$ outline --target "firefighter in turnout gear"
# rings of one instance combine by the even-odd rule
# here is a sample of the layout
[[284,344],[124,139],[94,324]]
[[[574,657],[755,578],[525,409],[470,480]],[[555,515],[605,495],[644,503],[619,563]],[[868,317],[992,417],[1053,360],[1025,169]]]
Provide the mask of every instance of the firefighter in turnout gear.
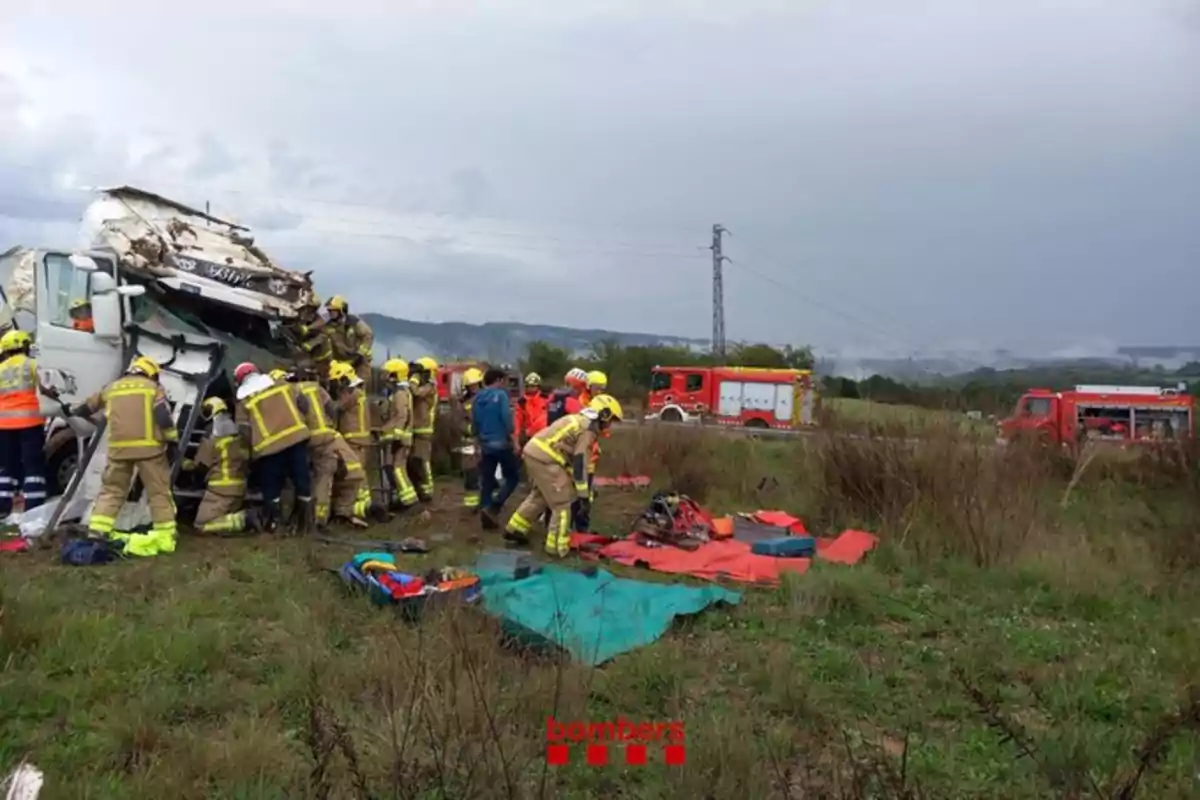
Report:
[[276,530],[282,517],[281,496],[285,482],[290,479],[295,492],[294,518],[298,521],[296,532],[304,535],[311,531],[313,522],[313,498],[308,446],[311,434],[306,419],[310,409],[307,400],[295,384],[280,383],[261,373],[254,364],[246,362],[237,366],[234,372],[237,401],[237,425],[250,455],[252,467],[257,473],[263,499],[263,527],[270,532]]
[[424,503],[433,499],[434,485],[432,471],[432,444],[438,405],[437,382],[438,363],[431,357],[425,356],[410,365],[410,382],[413,405],[413,446],[410,461],[410,473],[413,477],[419,499]]
[[370,376],[373,340],[373,332],[367,324],[356,316],[349,313],[348,304],[344,297],[334,295],[326,304],[328,319],[324,327],[332,346],[333,358],[350,364],[359,378],[365,381]]
[[586,409],[564,417],[535,436],[524,448],[524,461],[534,488],[506,524],[505,538],[517,542],[527,542],[534,521],[549,507],[550,517],[545,545],[546,553],[561,557],[566,556],[570,550],[571,508],[573,500],[588,504],[587,461],[591,445],[599,434],[622,417],[621,407],[613,397],[601,394],[594,398]]
[[293,382],[308,404],[304,419],[310,431],[308,447],[312,476],[314,523],[318,529],[324,529],[330,518],[334,484],[344,450],[336,441],[340,438],[334,426],[335,410],[332,398],[316,379],[316,375],[309,371],[302,375],[293,373],[287,375],[287,380]]
[[46,499],[45,461],[43,449],[45,441],[44,428],[45,420],[41,414],[38,394],[40,387],[36,363],[29,355],[32,343],[28,333],[13,329],[0,337],[0,518],[11,513],[16,494],[20,493],[24,499],[24,509],[29,510],[42,505]]
[[418,503],[417,493],[408,474],[407,466],[413,443],[413,401],[409,386],[409,364],[401,359],[395,358],[385,362],[383,366],[386,377],[385,391],[386,403],[381,422],[381,443],[383,450],[383,470],[389,486],[389,500],[395,506],[406,509]]
[[[362,387],[363,382],[349,362],[335,361],[330,366],[329,378],[336,418],[336,427],[341,443],[337,445],[344,472],[334,483],[335,515],[347,519],[356,526],[365,526],[362,516],[370,511],[371,499],[364,468],[372,441],[366,394]],[[353,497],[354,513],[348,515],[345,512],[349,497]],[[351,482],[355,488],[352,496],[348,487]]]
[[[611,435],[610,429],[604,429],[593,442],[589,453],[587,474],[588,492],[588,500],[586,504],[577,501],[572,507],[573,530],[577,532],[590,532],[591,509],[594,505],[596,496],[594,480],[601,453],[600,438],[606,438]],[[607,375],[600,371],[587,372],[585,392],[580,401],[589,406],[592,397],[597,397],[607,391]]]
[[321,300],[316,294],[312,294],[307,304],[300,309],[300,324],[297,331],[299,335],[300,347],[317,366],[320,371],[326,369],[333,357],[333,349],[328,333],[324,330],[325,322],[320,316]]
[[193,526],[203,533],[228,535],[241,533],[248,529],[257,527],[257,514],[246,510],[245,502],[247,469],[249,461],[244,442],[224,400],[215,396],[203,401],[201,418],[210,423],[209,435],[203,440],[193,462],[185,462],[185,469],[200,467],[207,469],[206,490],[196,514]]
[[[78,408],[65,410],[71,415],[90,417],[102,411],[107,421],[107,461],[102,478],[102,484],[90,517],[89,530],[93,535],[126,540],[126,552],[136,555],[152,555],[162,552],[174,552],[176,543],[176,509],[173,497],[168,450],[174,456],[178,446],[178,435],[166,395],[159,382],[160,368],[156,361],[140,355],[132,363],[125,374],[89,398]],[[116,519],[124,505],[135,473],[144,487],[152,521],[150,533],[134,535],[115,530]]]
[[474,512],[480,509],[480,484],[479,465],[480,455],[472,420],[472,408],[475,395],[482,389],[483,375],[482,370],[473,367],[463,371],[463,388],[458,410],[462,435],[459,449],[464,480],[463,506],[469,511]]

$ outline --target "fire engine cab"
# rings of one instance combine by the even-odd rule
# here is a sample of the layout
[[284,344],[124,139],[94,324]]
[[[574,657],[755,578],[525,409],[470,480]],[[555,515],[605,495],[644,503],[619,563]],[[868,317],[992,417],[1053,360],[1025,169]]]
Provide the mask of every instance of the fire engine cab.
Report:
[[711,422],[723,425],[759,428],[792,428],[812,425],[815,417],[814,408],[817,397],[811,371],[805,370],[738,367],[660,367],[652,369],[651,388],[647,402],[647,419],[660,419],[666,422]]
[[1123,442],[1146,442],[1178,440],[1192,436],[1195,423],[1195,398],[1183,389],[1136,386],[1081,385],[1070,391],[1056,391],[1048,389],[1032,389],[1021,397],[1013,414],[999,423],[1001,439],[1009,440],[1020,435],[1035,435],[1058,444],[1096,440]]

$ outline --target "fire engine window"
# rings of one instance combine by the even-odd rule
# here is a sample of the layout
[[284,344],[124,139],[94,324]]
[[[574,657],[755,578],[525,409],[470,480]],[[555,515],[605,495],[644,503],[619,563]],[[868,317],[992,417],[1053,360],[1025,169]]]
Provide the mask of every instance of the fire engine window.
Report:
[[91,319],[89,273],[76,268],[66,256],[58,254],[46,254],[45,259],[45,284],[50,323],[54,326],[84,330],[90,329]]
[[685,390],[688,392],[693,392],[700,391],[703,387],[703,382],[704,376],[701,374],[694,373],[686,375],[686,383]]
[[669,373],[655,372],[652,375],[651,389],[654,391],[660,391],[669,389],[671,385],[671,376]]
[[1051,408],[1051,403],[1049,398],[1039,397],[1025,399],[1023,411],[1024,415],[1038,417],[1049,416]]

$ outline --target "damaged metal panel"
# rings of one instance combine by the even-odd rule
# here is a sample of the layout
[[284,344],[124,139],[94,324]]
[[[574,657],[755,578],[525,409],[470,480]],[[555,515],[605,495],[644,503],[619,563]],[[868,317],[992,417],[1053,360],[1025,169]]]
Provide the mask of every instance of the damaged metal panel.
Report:
[[283,269],[255,244],[251,232],[245,227],[140,189],[125,186],[107,190],[84,211],[81,229],[82,246],[108,248],[118,253],[125,275],[156,284],[167,292],[185,293],[261,316],[283,320],[292,319],[313,294],[310,275]]

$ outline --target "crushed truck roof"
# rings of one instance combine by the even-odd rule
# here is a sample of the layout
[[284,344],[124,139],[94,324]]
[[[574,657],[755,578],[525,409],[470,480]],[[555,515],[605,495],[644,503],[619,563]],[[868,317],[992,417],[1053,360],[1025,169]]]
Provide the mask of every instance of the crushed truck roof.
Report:
[[124,274],[132,279],[153,284],[167,295],[184,295],[270,319],[293,319],[313,296],[311,273],[299,273],[282,268],[257,246],[249,228],[142,189],[122,186],[103,190],[84,212],[80,231],[82,248],[112,250],[119,257]]

